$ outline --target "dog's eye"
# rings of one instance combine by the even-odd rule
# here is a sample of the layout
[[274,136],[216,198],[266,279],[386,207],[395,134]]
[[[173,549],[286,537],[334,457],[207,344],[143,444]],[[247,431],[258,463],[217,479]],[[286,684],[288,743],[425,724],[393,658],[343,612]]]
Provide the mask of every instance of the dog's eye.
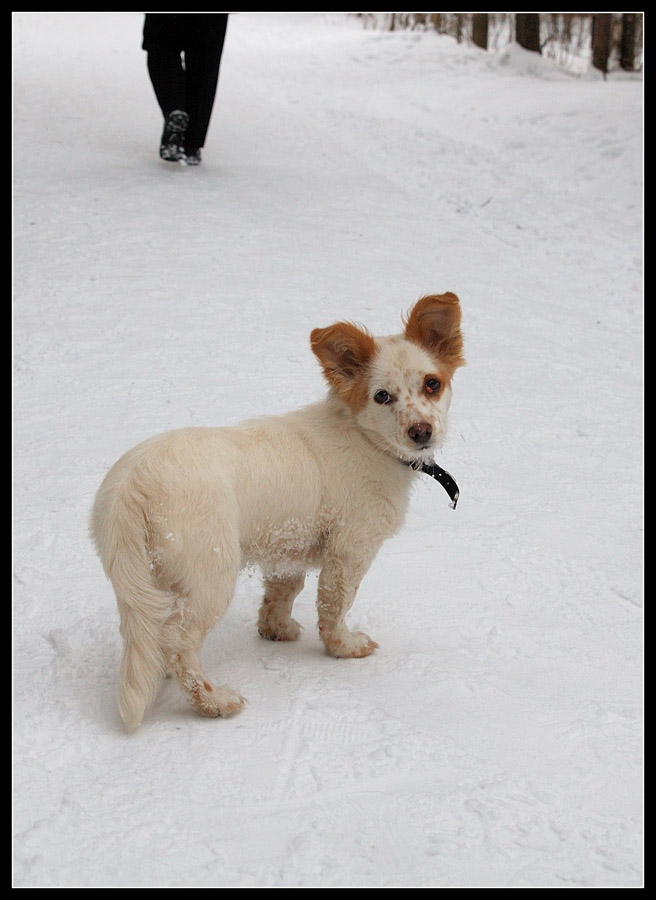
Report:
[[373,396],[376,403],[383,404],[387,404],[391,402],[392,398],[390,394],[385,390],[380,390]]
[[427,393],[432,394],[437,393],[441,386],[440,380],[433,378],[427,378],[425,384],[425,389]]

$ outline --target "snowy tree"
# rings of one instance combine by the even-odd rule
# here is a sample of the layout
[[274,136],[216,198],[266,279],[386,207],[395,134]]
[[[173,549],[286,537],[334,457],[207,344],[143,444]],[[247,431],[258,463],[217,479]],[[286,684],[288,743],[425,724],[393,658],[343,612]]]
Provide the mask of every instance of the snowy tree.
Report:
[[488,43],[488,33],[489,17],[487,13],[476,13],[472,15],[472,39],[474,44],[484,49],[487,49]]
[[593,66],[605,74],[608,72],[608,63],[611,51],[612,33],[612,14],[608,13],[599,13],[592,16],[592,60]]
[[634,13],[624,13],[622,16],[622,26],[620,50],[620,64],[621,68],[627,71],[633,71],[635,62],[637,37],[638,14]]
[[540,15],[536,13],[517,13],[515,16],[515,33],[517,42],[525,49],[534,52],[541,53],[540,36]]

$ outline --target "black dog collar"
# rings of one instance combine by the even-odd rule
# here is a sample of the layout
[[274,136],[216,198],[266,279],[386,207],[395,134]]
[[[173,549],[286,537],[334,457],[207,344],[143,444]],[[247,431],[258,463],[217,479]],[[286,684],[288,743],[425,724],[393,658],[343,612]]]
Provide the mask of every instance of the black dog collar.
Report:
[[450,507],[455,510],[459,497],[459,489],[457,484],[451,475],[445,470],[435,463],[430,464],[419,461],[408,462],[404,460],[404,463],[414,469],[429,475],[441,484],[451,499]]

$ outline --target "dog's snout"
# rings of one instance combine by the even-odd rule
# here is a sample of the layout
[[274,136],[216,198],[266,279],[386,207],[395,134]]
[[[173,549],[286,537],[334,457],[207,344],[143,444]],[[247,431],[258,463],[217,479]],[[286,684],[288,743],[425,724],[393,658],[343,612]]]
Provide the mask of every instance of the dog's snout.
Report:
[[429,422],[421,421],[412,424],[408,430],[408,434],[412,441],[419,445],[425,445],[430,441],[432,434],[432,427]]

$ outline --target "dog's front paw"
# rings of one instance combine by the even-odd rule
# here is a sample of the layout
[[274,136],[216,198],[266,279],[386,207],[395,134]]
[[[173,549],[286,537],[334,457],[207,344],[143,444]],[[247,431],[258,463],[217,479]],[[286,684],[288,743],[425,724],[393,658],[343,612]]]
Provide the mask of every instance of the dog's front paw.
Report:
[[369,655],[375,651],[379,645],[366,634],[362,632],[350,632],[345,630],[336,635],[325,636],[322,632],[322,638],[326,647],[327,652],[331,655],[338,658],[361,658]]
[[263,638],[274,641],[292,641],[297,640],[303,627],[298,622],[280,610],[277,604],[264,602],[260,609],[258,619],[258,632]]
[[302,627],[296,620],[290,619],[288,623],[262,622],[258,624],[258,632],[262,638],[274,641],[292,641],[297,640],[300,634]]

